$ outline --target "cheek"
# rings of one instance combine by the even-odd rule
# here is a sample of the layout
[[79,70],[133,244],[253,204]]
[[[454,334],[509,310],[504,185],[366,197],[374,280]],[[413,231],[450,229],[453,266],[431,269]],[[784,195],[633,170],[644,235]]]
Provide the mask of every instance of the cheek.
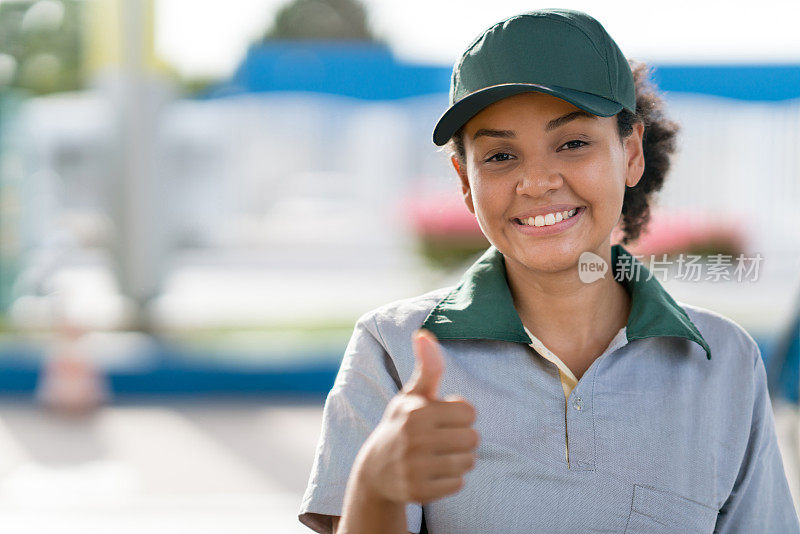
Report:
[[501,180],[485,176],[480,173],[473,170],[469,179],[473,202],[478,210],[481,207],[489,207],[493,201],[496,202],[500,187]]
[[472,202],[476,217],[483,219],[487,218],[487,214],[492,212],[492,200],[494,196],[487,187],[486,183],[480,180],[476,180],[472,182],[471,188]]
[[575,170],[574,176],[577,178],[572,182],[578,194],[593,204],[596,210],[616,210],[621,206],[625,188],[625,175],[621,171],[612,156],[588,161]]

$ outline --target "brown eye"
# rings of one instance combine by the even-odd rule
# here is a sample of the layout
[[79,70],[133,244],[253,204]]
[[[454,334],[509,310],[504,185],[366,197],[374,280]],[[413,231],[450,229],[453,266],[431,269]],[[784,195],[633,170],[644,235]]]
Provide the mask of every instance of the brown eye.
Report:
[[[572,140],[562,145],[562,148],[568,145],[572,145],[572,147],[567,149],[570,150],[576,149],[580,148],[585,145],[588,145],[588,143],[581,140]],[[582,144],[575,146],[574,144],[576,143],[580,143]]]
[[485,160],[487,162],[500,162],[507,161],[513,157],[509,154],[507,153],[498,153],[493,155]]

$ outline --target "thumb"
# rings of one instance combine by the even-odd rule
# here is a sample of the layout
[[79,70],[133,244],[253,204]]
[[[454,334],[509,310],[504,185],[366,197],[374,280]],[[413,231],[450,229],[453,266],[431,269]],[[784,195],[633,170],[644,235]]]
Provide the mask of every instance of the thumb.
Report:
[[444,370],[444,361],[440,346],[431,332],[420,328],[411,336],[415,355],[415,368],[409,381],[404,389],[405,393],[414,393],[422,395],[433,401],[438,397],[439,384]]

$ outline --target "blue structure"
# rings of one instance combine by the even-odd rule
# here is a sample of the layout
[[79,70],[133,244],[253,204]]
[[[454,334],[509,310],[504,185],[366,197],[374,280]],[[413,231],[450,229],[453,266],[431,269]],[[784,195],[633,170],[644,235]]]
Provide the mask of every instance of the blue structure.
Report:
[[[452,66],[434,66],[405,63],[397,60],[386,45],[351,41],[275,41],[268,44],[259,44],[251,47],[231,80],[210,89],[203,97],[210,98],[249,93],[278,92],[305,92],[331,94],[367,100],[391,100],[430,94],[448,94]],[[677,93],[697,93],[750,101],[776,101],[800,98],[800,64],[662,65],[653,64],[653,80],[662,91]]]
[[[332,346],[323,354],[297,353],[291,363],[240,364],[235,354],[203,353],[192,352],[164,343],[158,343],[151,352],[143,353],[140,361],[131,366],[112,366],[103,370],[114,397],[119,398],[135,395],[151,395],[164,397],[199,396],[295,396],[324,398],[333,385],[346,344]],[[29,398],[42,377],[42,368],[46,358],[44,351],[39,348],[18,345],[0,347],[0,397]],[[770,383],[771,393],[797,404],[797,357],[800,353],[800,348],[795,343],[793,356],[786,359],[776,358],[774,343],[755,337],[768,369],[775,366],[780,375],[771,373],[775,381]]]
[[450,69],[437,66],[417,65],[399,62],[387,46],[360,42],[277,41],[268,45],[257,45],[249,49],[244,60],[230,81],[213,88],[205,97],[216,97],[247,93],[276,92],[306,92],[330,94],[368,100],[394,100],[409,97],[447,92],[450,80]]
[[653,74],[653,80],[660,89],[669,92],[682,92],[713,95],[747,101],[779,101],[800,98],[800,64],[760,64],[756,65],[658,65]]

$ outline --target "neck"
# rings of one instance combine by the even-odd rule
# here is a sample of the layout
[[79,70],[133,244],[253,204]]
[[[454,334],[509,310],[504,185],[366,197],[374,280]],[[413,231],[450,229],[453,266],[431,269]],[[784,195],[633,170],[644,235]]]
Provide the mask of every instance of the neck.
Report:
[[604,277],[591,283],[584,283],[579,279],[577,265],[555,272],[534,271],[516,261],[506,259],[506,271],[509,287],[518,313],[523,324],[550,349],[581,353],[608,342],[626,324],[630,309],[630,299],[624,287],[614,279],[611,263],[610,243],[600,250],[594,252],[604,259],[609,268]]

